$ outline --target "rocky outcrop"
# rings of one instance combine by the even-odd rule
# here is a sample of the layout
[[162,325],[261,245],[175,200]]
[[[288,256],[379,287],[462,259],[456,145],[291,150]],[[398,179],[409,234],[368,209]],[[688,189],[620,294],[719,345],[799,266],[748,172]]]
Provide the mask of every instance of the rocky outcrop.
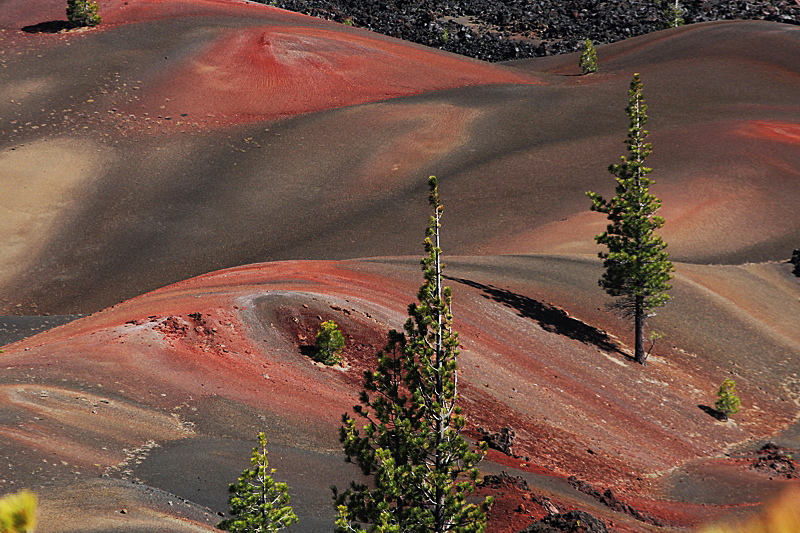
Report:
[[586,512],[576,510],[561,514],[551,514],[536,522],[527,527],[518,533],[560,533],[564,532],[575,533],[608,533],[608,529],[603,521]]

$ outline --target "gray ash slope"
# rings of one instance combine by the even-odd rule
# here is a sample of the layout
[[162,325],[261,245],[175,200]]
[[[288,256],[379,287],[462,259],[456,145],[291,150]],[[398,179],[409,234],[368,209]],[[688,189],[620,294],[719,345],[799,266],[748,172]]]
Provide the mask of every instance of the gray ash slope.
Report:
[[[285,9],[368,29],[383,34],[459,54],[493,62],[573,52],[579,49],[583,40],[588,37],[596,44],[605,44],[663,29],[667,22],[666,6],[674,0],[332,0],[255,0]],[[686,24],[718,20],[744,19],[773,21],[800,25],[800,4],[792,0],[688,0],[681,3]]]

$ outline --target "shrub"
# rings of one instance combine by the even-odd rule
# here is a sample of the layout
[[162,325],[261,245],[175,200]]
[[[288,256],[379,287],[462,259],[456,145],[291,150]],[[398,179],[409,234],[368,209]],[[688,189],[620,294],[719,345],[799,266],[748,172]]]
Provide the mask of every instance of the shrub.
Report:
[[0,501],[0,533],[24,533],[33,532],[36,524],[35,514],[37,503],[37,498],[35,494],[24,489],[23,491],[5,496]]
[[584,42],[583,52],[581,54],[579,62],[579,66],[580,66],[584,75],[598,71],[596,50],[590,39],[586,38]]
[[345,340],[342,334],[333,320],[330,320],[322,323],[316,337],[316,349],[315,360],[329,366],[341,363],[341,353],[345,345]]
[[737,394],[735,382],[731,378],[726,378],[720,387],[717,393],[718,398],[715,404],[715,408],[721,413],[725,415],[725,418],[738,412],[741,404],[740,399]]
[[67,0],[67,7],[66,12],[69,23],[77,27],[88,26],[93,27],[101,23],[101,18],[98,12],[98,6],[96,2],[85,0]]

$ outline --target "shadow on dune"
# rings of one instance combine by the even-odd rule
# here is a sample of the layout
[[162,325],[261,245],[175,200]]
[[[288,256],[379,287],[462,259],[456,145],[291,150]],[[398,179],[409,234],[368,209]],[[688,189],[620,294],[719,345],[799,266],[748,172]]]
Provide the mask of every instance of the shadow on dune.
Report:
[[566,311],[531,298],[511,291],[465,279],[445,276],[447,279],[473,287],[484,291],[484,297],[491,299],[517,311],[520,317],[536,320],[541,327],[547,331],[568,337],[586,344],[593,345],[605,351],[614,352],[629,358],[627,354],[623,353],[606,333],[598,329],[569,316]]
[[715,419],[721,421],[727,421],[727,416],[723,413],[714,408],[705,405],[699,404],[697,407]]
[[69,29],[73,27],[70,22],[63,20],[55,20],[51,21],[43,22],[33,25],[24,26],[21,30],[27,33],[57,33],[66,29]]

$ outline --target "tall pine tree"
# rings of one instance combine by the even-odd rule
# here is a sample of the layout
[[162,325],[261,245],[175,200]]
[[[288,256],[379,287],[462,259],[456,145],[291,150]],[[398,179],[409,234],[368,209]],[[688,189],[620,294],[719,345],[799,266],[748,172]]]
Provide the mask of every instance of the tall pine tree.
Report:
[[647,118],[640,77],[637,72],[631,81],[627,111],[630,121],[629,131],[626,143],[631,157],[621,157],[621,163],[609,165],[608,170],[617,178],[616,195],[608,201],[594,192],[586,192],[592,201],[591,210],[606,214],[610,222],[605,232],[594,237],[598,244],[607,246],[607,250],[598,254],[604,261],[605,273],[598,282],[611,296],[618,297],[615,307],[635,320],[635,361],[644,365],[646,358],[644,347],[644,324],[646,317],[652,309],[665,305],[669,299],[667,292],[671,287],[668,283],[674,268],[665,249],[668,245],[654,232],[665,224],[663,218],[655,215],[661,204],[661,200],[649,193],[649,186],[655,182],[646,176],[653,170],[644,166],[645,159],[652,151],[652,144],[644,142],[649,132],[644,129]]
[[473,452],[461,435],[465,422],[458,404],[457,380],[458,335],[453,329],[450,288],[442,286],[442,267],[439,229],[443,210],[435,177],[431,177],[429,201],[434,210],[425,241],[426,258],[422,260],[425,281],[418,293],[418,302],[409,306],[409,317],[402,333],[392,330],[385,350],[379,353],[379,367],[373,372],[367,371],[360,404],[353,408],[366,422],[361,431],[357,428],[355,419],[344,414],[341,438],[347,458],[360,466],[364,474],[372,477],[372,488],[354,482],[343,494],[333,493],[338,510],[337,525],[339,532],[402,533],[482,533],[486,527],[485,511],[491,503],[490,498],[481,505],[466,502],[467,496],[473,491],[478,472],[475,467],[485,453],[485,447]]

